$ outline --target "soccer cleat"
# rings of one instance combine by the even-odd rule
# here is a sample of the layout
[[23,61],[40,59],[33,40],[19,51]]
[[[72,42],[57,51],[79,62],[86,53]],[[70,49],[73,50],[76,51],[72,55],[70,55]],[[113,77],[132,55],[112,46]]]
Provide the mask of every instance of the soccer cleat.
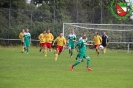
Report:
[[89,67],[86,68],[87,71],[91,71],[92,69]]
[[72,72],[73,70],[73,66],[71,64],[70,69]]

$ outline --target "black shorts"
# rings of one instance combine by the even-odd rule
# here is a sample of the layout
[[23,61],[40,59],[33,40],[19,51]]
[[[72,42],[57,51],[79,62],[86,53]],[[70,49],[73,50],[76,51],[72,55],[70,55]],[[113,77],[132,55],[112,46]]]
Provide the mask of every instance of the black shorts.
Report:
[[102,43],[102,46],[106,47],[107,45],[108,44]]

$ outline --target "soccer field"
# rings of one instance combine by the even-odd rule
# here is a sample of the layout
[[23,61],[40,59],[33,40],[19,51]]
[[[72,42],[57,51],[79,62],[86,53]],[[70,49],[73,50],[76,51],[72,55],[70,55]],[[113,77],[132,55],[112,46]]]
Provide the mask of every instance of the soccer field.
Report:
[[42,52],[39,52],[39,47],[30,47],[30,49],[29,54],[20,53],[21,47],[8,47],[6,48],[0,47],[0,88],[132,88],[133,86],[133,54],[129,53],[126,53],[126,51],[109,51],[105,54],[100,53],[99,57],[96,56],[96,54],[95,50],[88,50],[87,52],[91,59],[91,65],[92,71],[86,71],[86,59],[74,68],[74,71],[70,71],[69,66],[76,62],[75,57],[77,53],[75,50],[73,57],[70,58],[67,50],[63,51],[59,57],[57,61],[54,61],[54,56],[53,52],[48,52],[48,56],[46,57],[43,56]]

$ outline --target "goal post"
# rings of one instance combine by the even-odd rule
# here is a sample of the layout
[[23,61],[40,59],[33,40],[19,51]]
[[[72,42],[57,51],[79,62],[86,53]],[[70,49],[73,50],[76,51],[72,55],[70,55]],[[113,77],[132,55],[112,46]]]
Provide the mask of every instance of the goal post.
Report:
[[129,50],[128,51],[128,53],[130,49],[133,49],[133,25],[131,24],[100,24],[84,23],[63,23],[63,29],[62,29],[64,37],[66,37],[67,39],[68,33],[69,35],[72,29],[74,30],[77,37],[78,38],[80,38],[81,37],[83,32],[85,32],[87,35],[88,40],[91,42],[93,38],[95,32],[98,32],[100,36],[101,36],[103,32],[106,32],[107,36],[108,34],[109,39],[109,43],[108,48],[113,49]]

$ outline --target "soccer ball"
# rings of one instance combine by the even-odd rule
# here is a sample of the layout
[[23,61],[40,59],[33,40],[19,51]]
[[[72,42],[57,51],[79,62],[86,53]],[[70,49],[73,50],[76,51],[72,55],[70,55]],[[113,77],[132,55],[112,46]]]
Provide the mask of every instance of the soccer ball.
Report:
[[99,47],[99,49],[103,49],[104,48],[101,44]]

